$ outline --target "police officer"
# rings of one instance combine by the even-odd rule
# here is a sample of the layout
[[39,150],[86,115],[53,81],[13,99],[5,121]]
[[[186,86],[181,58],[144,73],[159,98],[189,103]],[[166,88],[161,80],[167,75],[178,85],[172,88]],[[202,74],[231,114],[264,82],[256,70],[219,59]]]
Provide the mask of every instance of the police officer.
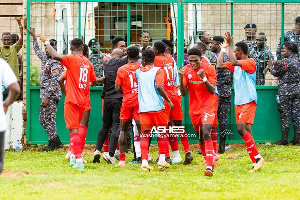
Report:
[[265,33],[262,32],[258,34],[258,36],[256,40],[257,41],[257,45],[252,49],[250,53],[250,57],[254,59],[256,63],[257,68],[256,77],[256,85],[265,85],[265,77],[264,70],[267,66],[268,61],[271,60],[273,61],[274,59],[273,55],[268,46],[266,43],[267,39]]
[[[281,50],[281,55],[283,58],[283,60],[279,62],[278,66],[276,68],[268,66],[269,69],[272,75],[279,78],[279,82],[278,91],[279,101],[277,106],[280,113],[282,135],[282,139],[276,142],[276,144],[284,145],[288,145],[288,135],[290,124],[290,120],[291,116],[294,124],[294,139],[290,142],[294,145],[299,145],[300,127],[300,64],[298,58],[296,58],[295,54],[298,54],[298,49],[296,44],[289,42],[287,42],[282,45]],[[270,61],[268,64],[272,65]]]
[[[298,49],[298,52],[300,51],[300,16],[297,16],[295,20],[295,28],[292,30],[288,31],[284,33],[284,42],[291,42],[297,45]],[[281,60],[282,59],[281,52],[281,39],[280,37],[276,53],[277,57],[277,60]],[[296,57],[297,56],[299,59],[299,54],[297,53]]]
[[[94,38],[89,41],[88,46],[92,52],[90,56],[89,57],[90,62],[93,64],[95,73],[98,79],[99,78],[103,77],[103,59],[105,56],[105,54],[100,51],[100,44],[98,39]],[[101,83],[98,84],[101,85]]]
[[[217,84],[217,88],[219,95],[218,108],[217,113],[220,133],[219,135],[220,139],[218,152],[222,155],[225,151],[225,146],[226,138],[228,131],[228,122],[227,118],[230,111],[231,97],[231,90],[233,79],[233,73],[228,70],[224,69],[217,69],[217,78],[218,82]],[[221,36],[214,36],[212,39],[210,50],[214,53],[210,60],[211,64],[216,67],[217,60],[221,50],[221,43],[223,43],[225,39]],[[224,54],[223,61],[224,62],[230,62],[229,58],[227,54]]]
[[246,24],[244,28],[245,32],[245,34],[246,38],[241,41],[245,42],[248,45],[249,49],[249,54],[252,50],[252,49],[256,47],[257,46],[256,39],[257,28],[256,24],[252,23],[247,23],[249,24]]
[[[33,38],[33,45],[36,55],[40,58],[42,62],[40,76],[40,96],[41,100],[40,109],[40,118],[39,116],[40,123],[44,129],[48,134],[48,138],[49,142],[47,146],[38,150],[40,151],[52,151],[58,148],[62,148],[63,146],[57,134],[56,120],[57,106],[59,101],[61,97],[61,90],[58,83],[58,80],[62,73],[62,66],[59,62],[54,60],[49,54],[46,47],[46,54],[41,50],[36,37],[34,28],[31,28],[29,31]],[[49,40],[51,46],[55,49],[57,49],[57,41],[53,39]]]

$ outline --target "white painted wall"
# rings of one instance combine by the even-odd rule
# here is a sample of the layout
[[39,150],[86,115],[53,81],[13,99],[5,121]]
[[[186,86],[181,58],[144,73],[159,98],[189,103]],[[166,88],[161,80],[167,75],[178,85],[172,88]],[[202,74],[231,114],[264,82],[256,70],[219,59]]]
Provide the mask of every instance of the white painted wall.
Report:
[[23,102],[14,102],[10,107],[9,105],[6,115],[6,120],[8,125],[7,129],[5,133],[5,150],[11,148],[9,147],[13,147],[17,140],[20,140],[21,142],[23,131],[23,116],[22,112],[23,108]]

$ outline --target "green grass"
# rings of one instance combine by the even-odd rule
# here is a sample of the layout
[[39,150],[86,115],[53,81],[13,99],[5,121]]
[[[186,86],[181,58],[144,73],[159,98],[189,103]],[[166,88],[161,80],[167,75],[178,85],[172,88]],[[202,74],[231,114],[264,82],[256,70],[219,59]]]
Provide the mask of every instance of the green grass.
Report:
[[[64,159],[66,151],[59,151],[43,153],[32,150],[20,152],[7,151],[5,155],[5,170],[10,171],[0,175],[0,199],[165,199],[285,199],[300,199],[300,148],[292,146],[259,145],[259,150],[265,160],[262,170],[254,173],[249,173],[252,165],[245,148],[234,148],[221,155],[221,159],[215,169],[213,177],[205,177],[203,173],[204,169],[202,157],[193,151],[194,160],[191,165],[185,166],[181,164],[173,165],[166,171],[157,171],[157,164],[150,164],[156,168],[151,172],[142,171],[139,165],[129,165],[124,169],[116,168],[102,160],[100,164],[92,164],[92,153],[83,155],[88,162],[85,170],[81,171],[70,168],[68,161]],[[152,148],[151,153],[155,159],[157,155],[157,150]],[[127,162],[132,159],[133,154],[128,154]]]

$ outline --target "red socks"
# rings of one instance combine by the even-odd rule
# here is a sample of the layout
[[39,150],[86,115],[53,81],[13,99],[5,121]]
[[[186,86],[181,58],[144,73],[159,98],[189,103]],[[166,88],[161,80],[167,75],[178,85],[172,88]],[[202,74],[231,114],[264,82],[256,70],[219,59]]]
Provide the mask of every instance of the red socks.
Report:
[[171,156],[169,154],[168,139],[167,135],[163,133],[160,133],[160,137],[157,138],[159,151],[159,155],[163,154],[167,155],[165,156],[167,157]]
[[212,167],[213,165],[213,143],[211,139],[210,140],[206,140],[205,143],[206,161],[206,165]]
[[82,154],[85,144],[86,140],[87,132],[88,127],[83,125],[80,125],[79,130],[79,135],[81,139],[81,152]]
[[79,133],[74,133],[70,134],[70,142],[71,150],[72,154],[74,154],[76,158],[76,159],[81,158],[82,158],[81,147],[81,139],[79,135]]
[[119,155],[120,161],[124,161],[125,162],[126,155],[125,151],[124,153],[120,153]]
[[253,137],[247,132],[248,133],[244,134],[243,139],[246,145],[247,149],[247,151],[253,163],[257,162],[255,160],[255,155],[256,157],[259,153],[256,147]]
[[169,136],[169,141],[172,151],[176,151],[179,150],[178,143],[178,138],[174,136],[176,135],[173,133],[170,135]]
[[108,152],[109,148],[109,138],[105,139],[105,140],[103,144],[103,148],[102,146],[103,149],[103,152]]
[[187,133],[184,131],[184,133],[180,133],[179,136],[180,136],[181,142],[183,146],[185,153],[190,152],[190,148],[189,144],[188,137]]
[[116,151],[117,150],[119,150],[119,143],[117,143]]
[[215,154],[217,151],[217,140],[218,138],[216,128],[212,128],[211,135],[211,139],[213,143],[213,147]]
[[199,146],[202,152],[203,157],[206,159],[206,155],[205,144],[200,144],[199,142]]
[[148,160],[149,146],[150,131],[146,131],[143,133],[143,137],[141,137],[140,147],[141,147],[142,160]]

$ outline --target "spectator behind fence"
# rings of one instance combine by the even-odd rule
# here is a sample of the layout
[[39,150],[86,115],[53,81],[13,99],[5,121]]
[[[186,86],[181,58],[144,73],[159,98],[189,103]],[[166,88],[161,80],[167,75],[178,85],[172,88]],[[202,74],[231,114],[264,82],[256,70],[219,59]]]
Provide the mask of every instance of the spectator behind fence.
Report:
[[280,113],[281,124],[282,138],[275,143],[283,146],[288,144],[288,136],[290,125],[290,120],[291,116],[294,124],[294,138],[290,143],[294,145],[299,145],[300,129],[300,64],[296,54],[298,54],[298,49],[297,45],[291,42],[287,42],[282,45],[281,49],[281,53],[283,60],[279,62],[278,67],[273,67],[271,62],[268,63],[267,69],[269,69],[272,75],[279,78],[278,94],[279,98],[278,102],[277,107]]
[[21,36],[17,43],[13,44],[12,43],[12,38],[11,33],[7,32],[4,32],[2,35],[2,40],[3,46],[0,46],[0,57],[7,61],[10,66],[14,72],[18,80],[20,80],[19,77],[19,70],[18,59],[17,55],[21,48],[22,48],[23,42],[23,27],[21,22],[21,18],[16,18],[17,21],[20,29],[20,34]]
[[274,60],[274,58],[271,51],[266,43],[267,39],[265,33],[261,32],[262,33],[259,33],[257,38],[256,40],[257,46],[256,44],[250,52],[250,58],[252,58],[255,60],[257,69],[256,72],[256,85],[265,85],[265,75],[264,71],[267,66],[268,61],[270,60]]
[[[18,60],[19,76],[20,81],[19,81],[21,92],[18,98],[18,100],[22,100],[23,98],[22,92],[23,90],[23,65],[22,54],[19,52],[17,55]],[[11,45],[12,45],[16,44],[19,40],[19,36],[16,34],[11,34],[11,39],[12,37],[11,43],[12,41]]]
[[13,102],[17,97],[20,91],[19,84],[17,83],[17,79],[14,74],[11,68],[6,61],[0,58],[0,83],[5,85],[4,86],[7,88],[9,88],[9,92],[8,96],[4,102],[2,100],[2,92],[1,90],[0,97],[0,175],[3,169],[4,159],[4,154],[5,132],[7,128],[5,113],[6,113],[8,106],[12,104]]
[[199,40],[204,44],[206,48],[205,47],[205,52],[202,52],[202,56],[205,55],[209,60],[215,55],[210,51],[210,47],[211,39],[212,39],[209,32],[205,31],[201,31],[197,32],[199,33]]
[[141,43],[140,45],[141,49],[144,45],[150,45],[150,32],[148,30],[144,30],[140,33],[140,37],[139,39]]
[[[38,150],[40,151],[52,151],[59,148],[62,148],[63,146],[57,133],[56,120],[57,109],[58,103],[61,97],[61,90],[58,81],[62,73],[63,68],[60,62],[53,59],[53,57],[49,54],[47,46],[45,46],[46,53],[43,52],[40,47],[37,40],[34,27],[27,31],[33,36],[33,46],[35,53],[42,62],[41,64],[40,81],[40,96],[41,100],[39,120],[41,125],[48,135],[48,146],[47,146]],[[57,41],[53,39],[49,40],[49,42],[52,47],[57,51]]]
[[[297,16],[295,20],[295,28],[292,30],[288,31],[284,33],[284,43],[287,42],[291,42],[297,45],[298,49],[298,53],[300,50],[300,16]],[[281,50],[281,46],[282,42],[280,37],[276,53],[277,59],[277,60],[281,60],[282,58]],[[299,53],[295,56],[299,58]]]
[[252,23],[247,23],[249,24],[246,24],[244,28],[245,32],[245,34],[246,38],[241,41],[245,42],[248,45],[249,49],[249,53],[251,52],[254,47],[256,47],[257,43],[256,42],[256,38],[257,28],[256,24]]

